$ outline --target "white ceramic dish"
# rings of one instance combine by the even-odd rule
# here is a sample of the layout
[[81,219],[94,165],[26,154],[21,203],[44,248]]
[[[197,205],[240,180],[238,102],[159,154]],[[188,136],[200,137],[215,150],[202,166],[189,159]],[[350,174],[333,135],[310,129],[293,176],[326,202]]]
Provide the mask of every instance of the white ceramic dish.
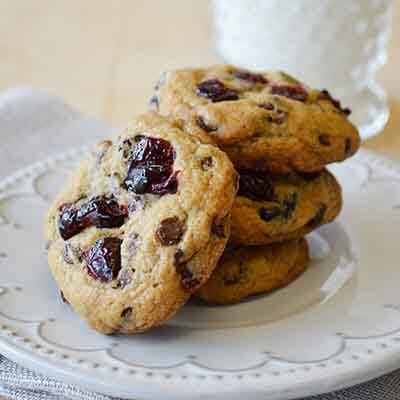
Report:
[[0,352],[25,366],[89,389],[117,396],[141,399],[243,399],[286,399],[330,391],[361,382],[397,368],[400,364],[400,300],[398,286],[400,279],[399,244],[400,220],[400,166],[363,150],[351,161],[332,167],[344,187],[344,209],[338,221],[309,236],[312,252],[312,263],[308,271],[291,285],[268,296],[260,296],[236,306],[210,307],[191,302],[168,324],[151,332],[130,337],[106,337],[90,331],[61,299],[46,265],[45,244],[41,236],[42,219],[49,201],[72,166],[81,155],[80,149],[46,160],[19,172],[0,182]]

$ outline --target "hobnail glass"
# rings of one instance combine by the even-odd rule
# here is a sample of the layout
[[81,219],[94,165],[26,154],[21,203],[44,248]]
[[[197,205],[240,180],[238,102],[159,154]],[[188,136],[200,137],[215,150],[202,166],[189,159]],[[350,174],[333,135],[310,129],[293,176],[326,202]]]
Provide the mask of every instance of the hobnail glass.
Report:
[[382,130],[388,118],[388,109],[385,93],[374,80],[376,72],[386,61],[386,48],[391,26],[394,0],[356,0],[348,1],[326,0],[299,0],[293,1],[271,0],[212,0],[212,8],[214,21],[216,46],[218,53],[224,61],[242,67],[262,70],[279,69],[288,72],[311,86],[319,88],[327,88],[353,110],[352,119],[359,127],[363,138],[377,134]]

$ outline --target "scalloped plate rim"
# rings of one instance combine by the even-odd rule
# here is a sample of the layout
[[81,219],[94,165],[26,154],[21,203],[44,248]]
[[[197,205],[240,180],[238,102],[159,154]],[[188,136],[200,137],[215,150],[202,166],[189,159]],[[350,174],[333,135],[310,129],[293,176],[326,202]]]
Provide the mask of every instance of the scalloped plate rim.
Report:
[[[207,398],[223,398],[228,392],[220,389],[224,386],[212,378],[216,375],[199,374],[187,375],[188,380],[201,383],[204,377],[205,384],[195,385],[199,392],[194,394],[191,387],[178,384],[181,376],[169,374],[169,379],[160,379],[162,374],[153,378],[143,373],[129,378],[129,386],[122,384],[122,378],[117,377],[120,387],[116,389],[114,385],[89,374],[84,370],[63,364],[61,359],[56,361],[42,355],[35,354],[23,348],[18,344],[13,344],[11,338],[3,337],[8,334],[1,331],[0,340],[0,350],[5,356],[18,363],[62,380],[91,390],[98,391],[112,395],[127,396],[141,396],[146,400],[163,393],[163,398],[183,399],[190,394],[192,398],[199,398],[203,396],[212,396]],[[267,395],[272,399],[292,398],[329,392],[351,386],[379,376],[397,369],[400,362],[400,349],[392,347],[385,351],[377,351],[372,355],[363,357],[352,364],[351,360],[341,365],[340,370],[335,372],[335,361],[330,361],[321,369],[324,373],[319,374],[303,373],[298,369],[296,374],[287,376],[296,376],[285,389],[281,382],[268,373],[264,373],[264,378],[268,375],[270,379],[263,378],[255,379],[247,382],[243,379],[237,379],[238,375],[226,376],[230,384],[229,394],[233,398],[241,398],[245,392],[254,399],[263,398]],[[40,170],[43,166],[50,165],[57,159],[62,159],[70,154],[81,154],[82,148],[63,153],[36,163],[0,180],[0,195],[13,182],[25,176],[32,170]],[[400,164],[367,150],[362,150],[357,156],[368,164],[383,165],[389,170],[393,169],[400,174]],[[179,393],[165,394],[164,389],[171,389],[171,385],[177,384],[180,388]],[[136,393],[132,393],[131,382],[142,383],[134,388]],[[8,320],[1,326],[12,325]],[[311,369],[318,368],[318,365],[312,365]],[[390,335],[383,339],[392,340]],[[231,392],[239,389],[238,393]]]

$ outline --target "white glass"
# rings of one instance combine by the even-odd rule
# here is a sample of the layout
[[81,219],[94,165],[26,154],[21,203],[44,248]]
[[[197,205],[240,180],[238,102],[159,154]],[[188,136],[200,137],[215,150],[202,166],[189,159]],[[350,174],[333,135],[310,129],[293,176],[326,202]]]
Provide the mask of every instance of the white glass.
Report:
[[281,69],[297,77],[312,86],[319,88],[327,88],[345,104],[353,109],[352,119],[359,127],[364,138],[378,133],[386,123],[388,116],[388,110],[384,92],[374,81],[375,72],[386,62],[386,46],[389,35],[394,0],[353,0],[349,1],[327,0],[299,0],[293,1],[271,0],[212,0],[217,51],[225,62],[252,69]]

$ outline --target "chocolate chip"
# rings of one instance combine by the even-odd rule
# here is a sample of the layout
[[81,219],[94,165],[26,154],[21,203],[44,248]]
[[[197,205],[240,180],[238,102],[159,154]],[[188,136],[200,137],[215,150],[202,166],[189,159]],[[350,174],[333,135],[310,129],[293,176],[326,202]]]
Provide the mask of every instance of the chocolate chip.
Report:
[[222,82],[216,79],[210,79],[200,83],[197,87],[196,94],[200,97],[209,99],[213,102],[230,101],[239,99],[238,92],[237,90],[227,88]]
[[213,161],[212,157],[206,157],[201,160],[201,168],[205,171],[209,170],[213,163]]
[[128,307],[124,309],[123,310],[121,313],[121,318],[122,318],[126,319],[131,317],[132,313],[132,307]]
[[351,115],[352,111],[350,108],[346,107],[347,108],[342,108],[342,112],[347,116]]
[[288,198],[284,199],[283,204],[283,214],[281,215],[287,219],[291,217],[293,213],[297,206],[298,198],[298,194],[296,193],[292,193]]
[[197,125],[202,129],[208,133],[213,132],[218,130],[218,128],[209,124],[206,123],[203,117],[199,116],[197,116],[196,121]]
[[340,101],[332,97],[328,90],[325,89],[321,91],[321,93],[320,98],[323,99],[327,100],[338,110],[347,116],[349,116],[351,113],[352,112],[350,108],[342,108],[341,103]]
[[310,228],[314,228],[320,226],[324,218],[327,208],[328,207],[324,204],[322,204],[313,218],[311,218],[307,224],[308,227]]
[[239,173],[240,177],[238,195],[243,196],[255,201],[272,201],[274,194],[274,188],[272,182],[269,178],[266,173],[259,172],[250,170],[240,170]]
[[327,146],[331,145],[331,141],[329,135],[325,134],[320,134],[318,137],[319,143],[324,146]]
[[271,221],[277,217],[281,216],[282,212],[279,206],[273,206],[271,207],[263,207],[259,209],[259,214],[260,218],[266,222],[270,222]]
[[267,84],[268,82],[266,78],[262,75],[260,74],[254,73],[244,70],[238,70],[232,73],[237,78],[241,80],[243,80],[256,84],[258,83],[263,84]]
[[282,85],[272,85],[271,88],[271,94],[276,95],[283,96],[297,101],[304,102],[308,99],[308,94],[304,88],[300,86]]
[[183,223],[179,219],[178,217],[173,217],[162,220],[156,232],[156,236],[163,246],[168,246],[176,244],[180,241],[185,231],[185,227]]
[[176,272],[180,275],[181,279],[181,283],[183,287],[186,291],[193,292],[199,286],[200,282],[198,279],[194,278],[193,274],[188,268],[186,262],[182,261],[184,254],[181,249],[177,249],[174,254],[175,266]]
[[345,143],[345,157],[347,157],[351,154],[352,148],[352,142],[350,138],[346,138]]

